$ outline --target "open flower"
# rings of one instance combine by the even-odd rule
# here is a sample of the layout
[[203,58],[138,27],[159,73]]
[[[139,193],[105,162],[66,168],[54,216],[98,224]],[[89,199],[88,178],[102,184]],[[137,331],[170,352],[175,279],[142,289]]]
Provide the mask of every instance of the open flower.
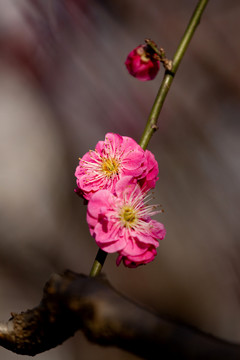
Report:
[[88,203],[87,220],[91,235],[94,237],[97,244],[101,249],[109,253],[118,252],[119,256],[117,260],[118,265],[122,259],[125,266],[134,267],[152,261],[156,255],[156,249],[159,245],[158,241],[164,238],[166,232],[164,226],[159,222],[152,220],[151,216],[160,212],[156,206],[147,205],[145,200],[149,197],[134,180],[131,176],[126,176],[117,182],[115,195],[108,190],[100,190],[93,195]]
[[103,189],[107,189],[114,194],[116,184],[122,177],[131,175],[137,181],[146,177],[146,181],[143,180],[143,183],[148,182],[148,172],[152,172],[152,166],[156,167],[154,173],[158,172],[157,162],[155,166],[152,161],[148,162],[149,154],[144,151],[132,138],[111,133],[107,133],[105,137],[105,141],[99,141],[96,146],[95,151],[89,150],[80,160],[75,172],[78,187],[75,191],[86,199],[89,200],[95,192]]
[[136,48],[130,52],[125,62],[126,67],[129,73],[133,76],[142,81],[146,81],[151,80],[155,78],[160,68],[160,62],[155,53],[146,45],[141,45]]

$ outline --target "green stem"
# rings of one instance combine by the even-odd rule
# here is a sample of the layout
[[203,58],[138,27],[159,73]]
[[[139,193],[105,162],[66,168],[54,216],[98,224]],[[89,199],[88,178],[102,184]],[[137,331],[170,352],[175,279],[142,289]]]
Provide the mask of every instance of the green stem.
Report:
[[92,268],[90,272],[89,276],[94,277],[100,274],[102,268],[104,264],[105,260],[107,256],[107,253],[104,251],[100,249],[99,249],[94,262],[92,266]]
[[[171,71],[166,71],[162,82],[154,103],[151,111],[144,131],[141,139],[139,145],[145,150],[154,132],[156,131],[158,118],[163,105],[164,101],[169,90],[175,74],[176,74],[178,67],[185,53],[189,43],[200,21],[201,16],[209,0],[199,0],[199,1],[195,9],[185,32],[182,38],[174,57]],[[100,249],[99,249],[91,270],[90,275],[92,277],[99,275],[106,259],[107,253]]]
[[181,61],[185,53],[191,39],[200,21],[203,12],[209,0],[200,0],[197,5],[190,20],[185,32],[181,40],[173,59],[173,62],[171,71],[166,71],[154,103],[151,111],[145,128],[141,139],[139,143],[141,147],[145,150],[153,134],[157,129],[157,123],[159,115],[166,97],[178,68]]

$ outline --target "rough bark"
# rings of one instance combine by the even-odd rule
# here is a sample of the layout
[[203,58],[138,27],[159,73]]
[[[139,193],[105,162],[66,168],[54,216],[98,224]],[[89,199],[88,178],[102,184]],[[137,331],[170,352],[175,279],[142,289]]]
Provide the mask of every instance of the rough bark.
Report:
[[82,330],[89,340],[101,345],[116,346],[146,359],[151,359],[156,357],[178,359],[204,359],[219,360],[228,358],[233,360],[240,358],[240,346],[228,343],[201,332],[189,326],[175,323],[165,319],[145,309],[126,298],[113,289],[104,277],[93,278],[67,271],[61,275],[54,273],[44,287],[44,294],[39,306],[20,314],[14,314],[6,324],[0,324],[0,345],[18,354],[35,355],[57,346],[74,334],[78,330]]

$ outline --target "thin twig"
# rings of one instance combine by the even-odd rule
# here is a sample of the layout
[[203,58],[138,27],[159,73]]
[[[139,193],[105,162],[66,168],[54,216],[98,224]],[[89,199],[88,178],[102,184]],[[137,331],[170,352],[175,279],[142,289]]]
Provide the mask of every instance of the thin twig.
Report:
[[198,25],[199,25],[202,14],[209,0],[200,0],[197,5],[190,20],[185,32],[181,40],[173,59],[171,71],[167,70],[163,79],[154,103],[151,111],[144,131],[139,144],[143,149],[146,149],[151,138],[156,129],[157,124],[159,116],[161,110],[175,75],[182,59],[186,51],[190,41]]

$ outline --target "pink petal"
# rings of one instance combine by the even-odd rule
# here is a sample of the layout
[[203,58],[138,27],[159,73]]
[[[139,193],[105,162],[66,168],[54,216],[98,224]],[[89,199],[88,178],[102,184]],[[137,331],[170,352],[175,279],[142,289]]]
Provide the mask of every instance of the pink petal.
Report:
[[108,253],[112,253],[117,252],[123,249],[121,248],[124,248],[125,244],[121,242],[116,241],[118,242],[107,243],[103,244],[96,241],[97,245],[103,250]]
[[158,241],[152,236],[151,237],[151,233],[147,234],[140,234],[140,233],[136,235],[137,240],[141,243],[143,244],[150,245],[150,244],[155,246],[156,247],[160,246],[159,245]]
[[88,204],[88,213],[93,217],[98,218],[99,214],[102,214],[107,211],[108,208],[112,208],[111,207],[114,202],[114,195],[107,190],[100,190],[95,193],[92,196]]
[[166,230],[163,224],[155,220],[151,220],[151,231],[154,237],[160,240],[164,239],[164,238],[166,234]]
[[112,146],[112,147],[115,151],[119,149],[122,145],[123,141],[123,137],[121,135],[112,133],[107,133],[105,136],[105,141],[106,143],[110,142]]
[[[103,232],[99,223],[95,228],[95,235],[96,233],[95,239],[98,246],[105,251],[110,253],[119,251],[123,249],[126,245],[126,241],[125,237],[120,236],[113,230],[106,233]],[[113,236],[110,235],[113,234]]]
[[138,242],[134,239],[130,237],[129,237],[126,245],[121,253],[125,256],[127,255],[127,256],[131,255],[132,256],[142,255],[146,250],[148,247],[148,245],[142,244]]
[[128,191],[132,192],[136,186],[136,180],[131,176],[124,176],[116,183],[116,187],[115,188],[116,194],[119,198],[123,198],[124,192],[125,194],[127,190]]

